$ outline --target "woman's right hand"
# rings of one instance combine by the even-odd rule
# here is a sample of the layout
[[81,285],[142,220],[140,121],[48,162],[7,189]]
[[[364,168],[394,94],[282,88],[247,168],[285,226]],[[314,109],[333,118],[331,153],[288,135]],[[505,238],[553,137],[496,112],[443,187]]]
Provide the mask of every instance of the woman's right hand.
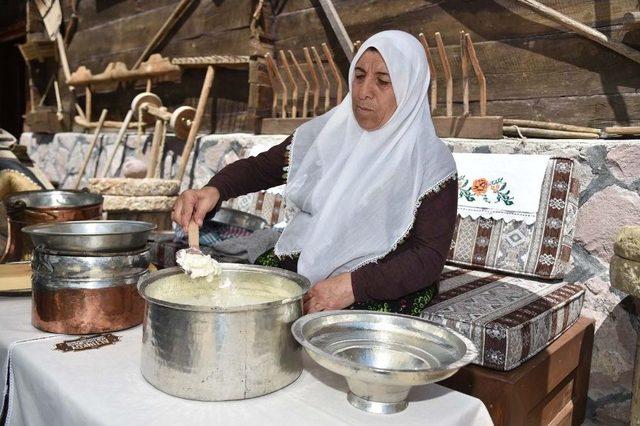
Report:
[[201,189],[190,189],[180,194],[174,206],[171,217],[173,221],[180,225],[184,230],[188,229],[189,223],[193,220],[201,227],[203,223],[205,215],[213,209],[219,201],[220,194],[217,188],[213,187],[205,187]]

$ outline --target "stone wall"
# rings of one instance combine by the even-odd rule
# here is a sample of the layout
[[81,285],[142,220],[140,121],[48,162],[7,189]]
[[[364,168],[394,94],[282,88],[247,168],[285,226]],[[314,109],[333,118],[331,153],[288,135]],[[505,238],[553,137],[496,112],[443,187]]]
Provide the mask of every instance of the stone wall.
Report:
[[[587,415],[589,419],[608,425],[627,423],[631,400],[631,386],[636,337],[639,327],[636,307],[630,298],[609,286],[608,262],[613,252],[613,240],[618,229],[627,224],[640,224],[640,141],[570,140],[508,139],[492,141],[451,139],[446,142],[457,152],[545,154],[575,159],[575,169],[581,184],[580,207],[573,251],[573,267],[566,279],[583,283],[588,291],[582,314],[596,319],[596,331]],[[195,151],[195,168],[191,157],[187,178],[183,183],[183,189],[189,186],[200,187],[217,171],[225,165],[237,159],[265,149],[283,140],[285,136],[258,136],[243,134],[208,135],[200,139]],[[24,134],[21,141],[29,147],[29,153],[51,178],[68,187],[73,183],[82,159],[81,146],[85,149],[90,136],[75,134],[59,134],[53,137]],[[88,173],[92,173],[98,163],[100,171],[112,147],[114,135],[106,134],[93,154]],[[181,152],[182,143],[169,138],[164,172],[166,177],[175,170],[176,156],[171,153]],[[128,155],[134,151],[135,136],[127,139]],[[111,173],[115,172],[120,164],[114,164]]]

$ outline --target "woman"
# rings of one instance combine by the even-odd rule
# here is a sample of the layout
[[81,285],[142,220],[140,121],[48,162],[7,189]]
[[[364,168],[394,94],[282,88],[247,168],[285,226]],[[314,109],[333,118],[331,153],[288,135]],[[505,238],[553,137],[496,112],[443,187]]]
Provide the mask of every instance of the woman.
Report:
[[429,113],[428,96],[429,69],[422,46],[412,35],[399,31],[384,31],[369,38],[358,51],[349,70],[350,94],[333,110],[302,125],[284,142],[257,156],[235,162],[221,170],[203,189],[186,191],[178,198],[172,218],[185,228],[191,219],[202,225],[205,214],[218,207],[222,200],[286,183],[285,196],[286,204],[293,214],[274,249],[276,257],[270,256],[279,266],[294,270],[310,279],[313,285],[304,302],[305,312],[356,307],[418,315],[433,296],[451,242],[457,209],[457,185],[455,164],[451,153],[436,135]]

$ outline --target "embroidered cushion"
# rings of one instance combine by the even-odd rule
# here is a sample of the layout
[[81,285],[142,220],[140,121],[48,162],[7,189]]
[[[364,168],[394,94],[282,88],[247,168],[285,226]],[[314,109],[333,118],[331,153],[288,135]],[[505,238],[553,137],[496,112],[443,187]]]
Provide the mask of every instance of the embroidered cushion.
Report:
[[577,320],[584,300],[584,290],[580,285],[563,282],[551,282],[511,276],[476,270],[469,270],[447,266],[441,276],[438,295],[422,313],[422,317],[430,321],[453,328],[472,340],[479,350],[479,356],[473,363],[494,369],[506,371],[515,368],[541,351]]
[[448,257],[450,263],[547,279],[562,279],[569,265],[574,229],[578,207],[579,184],[573,175],[573,161],[565,158],[550,158],[543,182],[538,213],[534,224],[528,225],[521,221],[506,222],[503,220],[463,217],[458,216]]

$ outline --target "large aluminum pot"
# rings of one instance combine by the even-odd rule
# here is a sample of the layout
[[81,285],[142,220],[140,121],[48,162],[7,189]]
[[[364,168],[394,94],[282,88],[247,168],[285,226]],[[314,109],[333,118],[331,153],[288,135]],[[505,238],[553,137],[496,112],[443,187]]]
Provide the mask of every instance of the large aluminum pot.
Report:
[[183,398],[210,401],[245,399],[263,395],[277,390],[295,381],[302,372],[301,348],[290,333],[291,324],[302,315],[302,298],[310,286],[308,279],[295,273],[280,269],[252,265],[230,264],[222,263],[221,280],[232,284],[236,280],[258,280],[265,283],[265,274],[275,285],[287,280],[298,289],[286,299],[266,303],[223,308],[173,303],[151,297],[154,281],[184,273],[178,268],[169,268],[153,273],[139,284],[139,290],[146,303],[143,325],[143,341],[141,371],[146,380],[163,392]]
[[50,332],[68,334],[89,334],[115,331],[135,326],[143,322],[144,302],[137,290],[138,281],[147,276],[150,259],[150,252],[148,248],[122,253],[86,253],[82,255],[47,250],[39,247],[34,252],[32,263],[32,323],[36,328]]
[[94,220],[101,219],[103,197],[97,194],[93,194],[83,191],[55,190],[39,190],[33,191],[16,192],[2,200],[7,211],[8,223],[8,239],[2,262],[10,262],[24,260],[30,260],[33,250],[31,239],[21,231],[22,227],[44,223],[83,220]]

